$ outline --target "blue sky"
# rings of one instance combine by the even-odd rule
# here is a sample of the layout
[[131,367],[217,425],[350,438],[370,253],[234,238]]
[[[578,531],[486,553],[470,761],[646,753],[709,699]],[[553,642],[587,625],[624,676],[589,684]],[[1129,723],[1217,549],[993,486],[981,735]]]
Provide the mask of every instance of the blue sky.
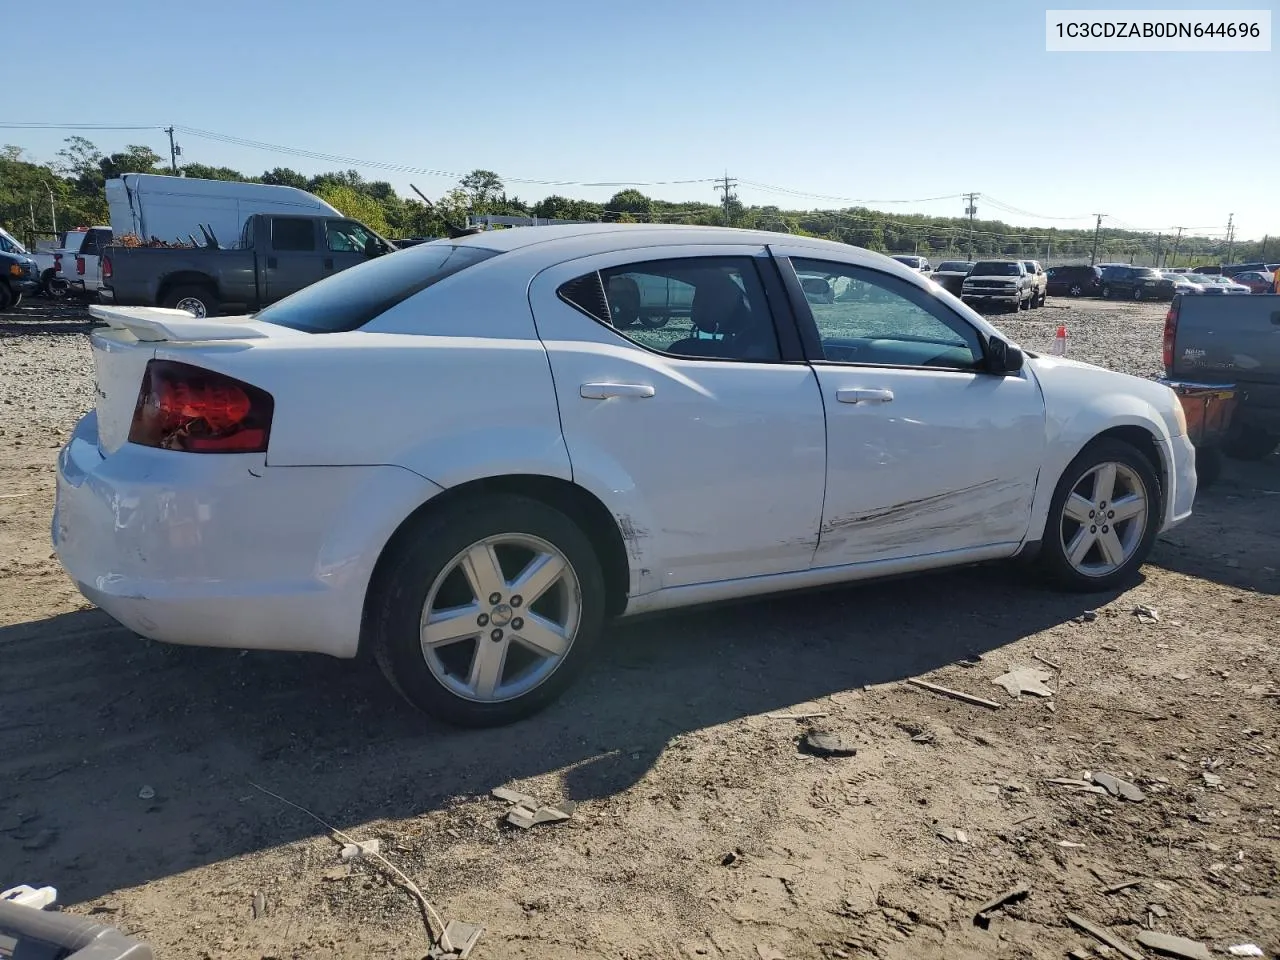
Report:
[[[834,201],[769,192],[754,183],[866,201],[949,197],[926,203],[867,203],[880,209],[960,215],[962,192],[973,190],[1037,216],[1018,215],[979,199],[979,214],[1022,224],[1085,226],[1101,211],[1117,225],[1159,230],[1178,225],[1221,232],[1233,212],[1239,238],[1280,234],[1280,74],[1276,54],[1053,54],[1044,52],[1044,6],[1024,0],[798,0],[786,4],[715,0],[434,2],[319,0],[294,5],[226,0],[198,16],[184,3],[135,1],[88,15],[83,28],[59,32],[56,59],[39,43],[10,43],[4,55],[12,93],[4,121],[180,125],[317,152],[444,171],[490,168],[507,178],[509,192],[531,200],[553,192],[603,201],[616,189],[516,181],[669,181],[729,175],[740,179],[740,200],[796,207],[834,206]],[[281,164],[309,173],[341,166],[187,135],[179,136],[185,159],[257,172]],[[0,140],[25,146],[38,159],[51,158],[68,132],[8,129]],[[140,141],[167,155],[166,135],[157,131],[82,131],[106,151]],[[452,187],[453,177],[359,169],[369,179],[388,179],[407,195],[410,181],[433,197]],[[717,199],[709,182],[640,187],[663,199]],[[1130,0],[1115,7],[1173,7]],[[95,66],[103,79],[85,82]]]

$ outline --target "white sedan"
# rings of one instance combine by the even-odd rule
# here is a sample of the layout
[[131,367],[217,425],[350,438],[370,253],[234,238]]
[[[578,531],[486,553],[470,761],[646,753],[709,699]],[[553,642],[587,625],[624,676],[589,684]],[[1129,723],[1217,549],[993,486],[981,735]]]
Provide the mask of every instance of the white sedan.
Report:
[[1069,589],[1107,590],[1131,579],[1160,532],[1189,517],[1195,490],[1194,453],[1177,398],[1166,386],[1063,359],[1024,353],[972,310],[915,271],[875,253],[816,239],[717,228],[591,224],[512,229],[420,244],[326,279],[248,318],[200,319],[170,309],[94,307],[97,400],[60,454],[53,539],[63,566],[88,598],[139,635],[173,643],[316,652],[348,658],[369,647],[396,688],[415,705],[452,723],[505,723],[545,705],[568,685],[615,616],[1021,556]]

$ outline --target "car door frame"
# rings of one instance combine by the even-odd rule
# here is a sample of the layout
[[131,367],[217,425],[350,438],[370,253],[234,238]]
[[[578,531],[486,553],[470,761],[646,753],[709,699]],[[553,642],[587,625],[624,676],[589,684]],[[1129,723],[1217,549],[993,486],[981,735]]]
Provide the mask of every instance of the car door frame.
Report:
[[[998,373],[992,343],[999,331],[986,329],[943,300],[893,272],[854,258],[842,258],[831,251],[809,248],[799,244],[769,244],[769,251],[777,262],[796,322],[807,361],[815,368],[864,369],[893,372],[914,371],[953,375],[982,376],[1005,378],[1015,376],[1026,379],[1040,399],[1043,414],[1043,400],[1038,383],[1032,372],[1024,368],[1016,374]],[[899,364],[842,362],[827,361],[815,318],[806,300],[792,258],[823,260],[859,271],[878,274],[915,289],[924,298],[932,298],[937,309],[945,311],[975,334],[982,352],[982,367],[971,370]],[[1032,517],[1040,485],[1040,471],[1037,465],[1026,492],[1025,524],[1016,540],[1005,540],[964,549],[974,554],[1008,555],[1020,548],[1030,534]],[[828,408],[828,462],[832,460],[832,413]],[[815,566],[824,565],[822,556],[825,546],[821,538],[815,556]],[[913,559],[905,556],[896,558],[883,558],[872,563],[893,563]],[[829,503],[833,495],[829,470],[825,500]],[[823,407],[829,407],[829,398],[823,389]],[[829,520],[824,514],[823,527],[827,531]]]
[[[320,267],[327,243],[322,226],[323,218],[310,217],[292,214],[272,214],[267,215],[265,274],[261,297],[264,304],[275,302],[321,279],[324,275]],[[300,220],[310,222],[313,244],[310,251],[296,250],[277,250],[276,245],[275,225],[278,220]],[[309,256],[317,266],[311,279],[280,293],[280,287],[289,288],[293,281],[283,279],[289,275],[284,272],[280,262],[292,264],[299,263],[304,268],[296,271],[297,275],[310,276],[313,272],[305,261]]]
[[[555,353],[560,340],[550,334],[537,305],[567,281],[586,273],[625,265],[694,258],[749,257],[756,268],[778,340],[779,359],[767,361],[675,356],[649,347],[580,308],[566,303],[599,329],[600,336],[587,342],[636,352],[676,366],[724,365],[784,366],[805,371],[811,380],[822,464],[812,529],[791,534],[792,542],[777,545],[802,552],[804,559],[789,573],[803,573],[809,568],[820,532],[822,502],[825,496],[826,429],[820,386],[800,340],[799,327],[778,264],[763,241],[621,247],[590,253],[543,268],[530,280],[529,303],[537,333],[548,353],[556,395],[565,422],[564,405],[581,403],[580,383],[562,379],[556,370]],[[630,567],[629,614],[654,606],[680,605],[671,595],[711,589],[730,590],[739,579],[699,582],[669,583],[663,572],[668,555],[660,538],[662,530],[649,503],[625,470],[608,458],[595,457],[585,461],[571,449],[568,436],[563,437],[574,482],[590,492],[611,511],[626,541]],[[763,573],[765,577],[784,573],[776,570]],[[654,604],[659,592],[665,599]]]

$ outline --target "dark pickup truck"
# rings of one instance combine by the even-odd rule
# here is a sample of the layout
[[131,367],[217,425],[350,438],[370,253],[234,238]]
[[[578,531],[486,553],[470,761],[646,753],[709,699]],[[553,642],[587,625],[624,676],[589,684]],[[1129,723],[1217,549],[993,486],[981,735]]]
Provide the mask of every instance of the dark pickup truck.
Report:
[[1168,312],[1164,330],[1163,357],[1167,380],[1221,389],[1234,388],[1236,404],[1225,439],[1224,452],[1237,459],[1254,460],[1268,456],[1280,443],[1280,294],[1262,294],[1250,296],[1226,297],[1176,296]]
[[111,246],[103,257],[101,300],[122,305],[157,306],[184,309],[199,317],[227,313],[253,312],[326,277],[397,249],[395,245],[356,220],[255,214],[246,221],[237,245],[230,249],[207,247],[180,248]]

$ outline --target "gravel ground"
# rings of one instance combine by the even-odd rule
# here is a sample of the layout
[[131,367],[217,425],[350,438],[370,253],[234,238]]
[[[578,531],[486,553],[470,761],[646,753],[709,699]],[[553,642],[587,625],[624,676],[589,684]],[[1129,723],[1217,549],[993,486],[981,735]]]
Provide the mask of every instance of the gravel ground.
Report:
[[[55,883],[71,911],[148,939],[164,958],[423,957],[423,920],[410,898],[369,863],[343,864],[325,828],[252,784],[297,802],[357,838],[374,838],[446,916],[485,925],[473,958],[838,957],[925,960],[1062,957],[1094,942],[1066,922],[1067,911],[1086,917],[1131,947],[1146,926],[1225,947],[1249,941],[1280,952],[1280,709],[1276,622],[1280,607],[1280,463],[1229,464],[1220,483],[1198,498],[1196,518],[1162,538],[1141,582],[1127,593],[1080,597],[1044,592],[1013,570],[992,567],[629,623],[615,628],[598,665],[554,708],[511,729],[462,732],[433,725],[400,704],[370,667],[317,657],[178,648],[137,640],[80,599],[50,555],[48,535],[55,450],[93,396],[83,308],[33,305],[0,319],[0,882]],[[1057,324],[1067,325],[1071,355],[1144,376],[1157,373],[1162,306],[1053,301],[1043,310],[995,321],[1028,349],[1047,349]],[[488,791],[505,784],[548,801],[578,801],[572,820],[522,833],[499,825],[504,808]],[[796,748],[808,722],[769,716],[808,713],[858,750],[854,757],[815,758]],[[1012,666],[1044,669],[1054,696],[1013,699],[990,681]],[[1108,771],[1141,787],[1140,803],[1071,785],[1090,771]],[[996,710],[941,697],[902,682],[917,677],[999,702]],[[1031,895],[992,912],[988,929],[972,921],[979,904],[1019,884]],[[1156,623],[1133,615],[1139,603],[1160,611]]]

